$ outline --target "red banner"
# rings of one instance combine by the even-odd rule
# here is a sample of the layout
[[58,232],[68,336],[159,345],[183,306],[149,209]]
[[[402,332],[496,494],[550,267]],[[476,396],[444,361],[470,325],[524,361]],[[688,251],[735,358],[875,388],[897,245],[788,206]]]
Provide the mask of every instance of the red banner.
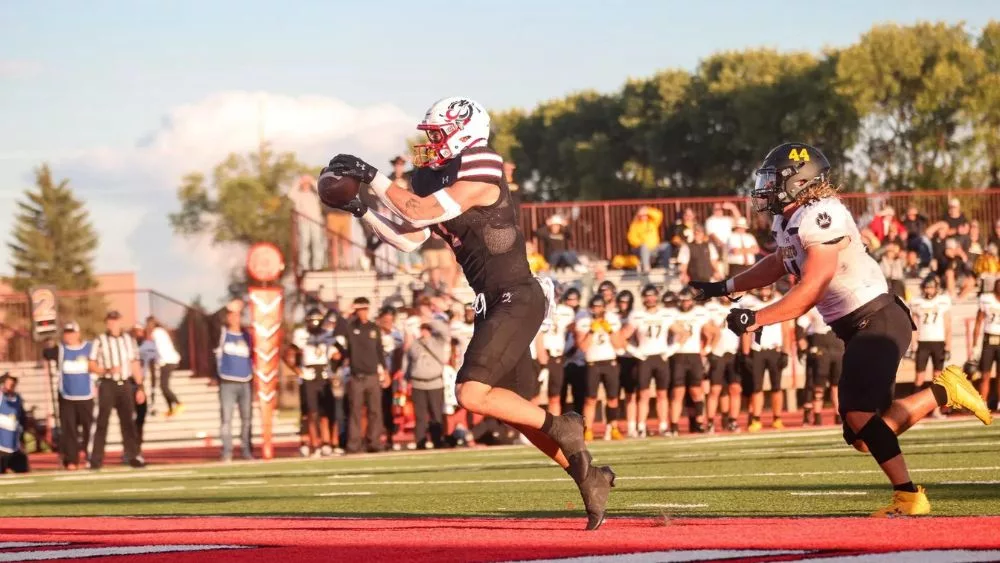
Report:
[[273,458],[272,433],[272,422],[277,403],[279,364],[279,353],[282,341],[283,293],[282,288],[249,287],[249,293],[251,326],[254,338],[254,378],[261,411],[263,443],[263,458],[269,459]]

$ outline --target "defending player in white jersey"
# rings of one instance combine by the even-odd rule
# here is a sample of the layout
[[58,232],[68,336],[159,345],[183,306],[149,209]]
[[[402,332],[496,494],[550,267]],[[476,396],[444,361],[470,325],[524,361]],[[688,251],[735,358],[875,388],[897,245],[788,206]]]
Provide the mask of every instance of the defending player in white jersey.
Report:
[[[548,370],[547,385],[548,410],[554,417],[562,413],[562,397],[566,385],[564,357],[567,349],[569,333],[574,323],[576,316],[576,312],[567,299],[570,295],[567,291],[562,300],[556,307],[546,331],[543,336],[543,345],[547,353],[547,361],[543,368]],[[579,301],[579,296],[577,292],[573,296],[577,305]]]
[[919,390],[931,386],[926,377],[926,372],[929,362],[933,369],[933,377],[937,377],[943,369],[945,364],[950,358],[952,335],[951,311],[952,302],[949,296],[940,292],[940,284],[937,277],[932,274],[921,282],[921,295],[912,299],[910,303],[911,314],[917,327],[915,338],[916,345],[915,388]]
[[975,323],[973,339],[969,341],[969,358],[979,358],[979,369],[982,377],[979,391],[984,400],[989,397],[989,387],[993,371],[995,366],[1000,366],[1000,283],[995,283],[991,292],[985,293],[980,297],[978,310]]
[[[613,343],[616,349],[619,368],[619,375],[620,385],[626,395],[624,408],[620,409],[625,412],[628,431],[627,437],[632,438],[638,437],[637,425],[635,420],[636,412],[634,401],[630,399],[629,389],[635,389],[638,376],[639,358],[635,356],[635,348],[626,342],[620,342],[613,336]],[[621,327],[625,325],[634,311],[635,300],[634,295],[630,290],[622,290],[617,293],[615,299],[616,306],[614,311],[618,317],[619,332]],[[606,428],[604,439],[612,439],[610,428]]]
[[[750,363],[744,373],[749,373],[749,380],[743,383],[744,392],[749,394],[750,399],[747,431],[754,432],[761,430],[764,401],[763,383],[766,371],[770,385],[770,399],[772,414],[771,428],[780,429],[785,427],[782,419],[784,396],[781,386],[783,370],[789,363],[789,348],[794,342],[794,320],[789,320],[784,322],[762,327],[759,339],[745,333],[742,338],[743,357]],[[772,285],[759,288],[756,297],[748,296],[739,305],[746,307],[761,308],[775,303],[779,298]]]
[[707,407],[708,428],[710,432],[714,429],[715,416],[717,412],[722,412],[722,428],[731,432],[739,431],[737,420],[741,409],[742,381],[742,373],[737,369],[736,358],[740,350],[740,338],[726,328],[726,320],[732,302],[726,296],[706,304],[714,324],[719,330],[719,336],[716,340],[709,357],[709,368],[710,392],[706,403]]
[[677,321],[677,310],[661,306],[659,293],[655,285],[645,285],[641,292],[642,307],[632,312],[627,321],[617,335],[618,345],[624,347],[627,341],[634,338],[636,343],[632,348],[631,353],[639,362],[634,379],[626,385],[626,410],[629,436],[634,432],[637,437],[646,437],[649,414],[650,382],[655,380],[657,390],[669,388],[670,376],[667,362],[669,329]]
[[795,319],[814,306],[846,345],[840,395],[845,442],[871,454],[893,485],[893,502],[873,515],[884,516],[929,514],[931,507],[924,491],[912,483],[897,436],[942,405],[969,409],[987,425],[993,421],[988,409],[961,369],[951,365],[933,380],[932,387],[896,401],[892,395],[899,362],[909,345],[914,327],[907,305],[889,294],[887,283],[877,263],[868,254],[851,213],[839,199],[836,188],[826,179],[831,165],[817,148],[799,143],[786,143],[772,149],[756,172],[756,183],[751,195],[757,212],[769,212],[774,218],[772,230],[779,249],[739,275],[721,282],[691,282],[705,299],[745,291],[771,284],[789,272],[800,280],[784,298],[756,311],[743,308],[732,309],[726,324],[738,335]]
[[[800,346],[806,353],[806,391],[813,390],[812,401],[803,406],[806,413],[804,424],[822,425],[821,411],[823,407],[825,392],[828,385],[835,415],[835,424],[842,424],[839,406],[839,384],[843,367],[844,343],[832,331],[831,327],[825,323],[822,316],[814,306],[804,315],[798,319],[798,325],[803,328],[803,341]],[[808,414],[812,414],[811,421]]]
[[611,337],[620,327],[616,316],[606,315],[606,305],[602,296],[596,295],[590,299],[587,314],[578,319],[575,326],[575,337],[578,346],[583,353],[586,364],[586,379],[587,397],[584,403],[585,437],[587,441],[593,440],[593,424],[595,419],[597,398],[600,386],[604,386],[606,398],[605,407],[605,418],[611,439],[621,439],[622,435],[617,425],[619,410],[620,376],[617,363],[617,352]]
[[705,358],[714,345],[715,340],[718,336],[718,330],[712,322],[709,311],[703,306],[695,303],[695,294],[691,289],[686,287],[678,295],[679,313],[670,331],[672,340],[677,346],[670,363],[671,380],[670,421],[671,426],[670,433],[675,436],[679,434],[679,421],[683,408],[685,388],[690,395],[692,405],[691,424],[690,432],[699,433],[705,431],[704,395],[702,384],[705,377]]

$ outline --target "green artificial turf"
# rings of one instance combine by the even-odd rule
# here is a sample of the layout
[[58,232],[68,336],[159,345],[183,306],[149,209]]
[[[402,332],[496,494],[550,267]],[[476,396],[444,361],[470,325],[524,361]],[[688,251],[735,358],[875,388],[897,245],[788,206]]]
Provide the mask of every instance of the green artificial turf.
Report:
[[[530,447],[512,447],[302,460],[151,467],[145,470],[109,469],[99,472],[33,474],[0,478],[0,516],[226,515],[343,516],[359,517],[480,516],[581,516],[582,506],[575,487],[564,472]],[[593,443],[596,463],[613,465],[619,477],[610,502],[611,516],[741,516],[866,515],[887,502],[892,494],[885,479],[871,458],[844,445],[839,430],[826,429],[685,438],[665,438]],[[1000,425],[986,428],[974,420],[922,424],[903,436],[901,442],[915,482],[927,487],[935,515],[1000,515]]]

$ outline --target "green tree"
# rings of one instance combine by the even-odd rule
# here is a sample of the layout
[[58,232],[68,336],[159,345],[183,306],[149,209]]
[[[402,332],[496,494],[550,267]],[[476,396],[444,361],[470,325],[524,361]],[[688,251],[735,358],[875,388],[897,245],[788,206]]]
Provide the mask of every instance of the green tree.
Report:
[[91,290],[97,287],[93,266],[94,256],[99,244],[98,236],[91,223],[83,202],[75,197],[67,179],[55,182],[47,163],[35,170],[35,188],[26,190],[22,200],[18,201],[14,228],[8,246],[11,252],[10,265],[14,271],[10,283],[17,291],[26,291],[30,286],[51,285],[60,290]]
[[177,193],[181,206],[181,210],[168,216],[175,233],[190,236],[208,234],[218,244],[234,243],[245,246],[260,242],[270,242],[279,247],[287,260],[290,255],[292,235],[292,206],[285,194],[299,174],[316,171],[298,161],[293,153],[275,154],[267,145],[257,152],[246,155],[231,154],[215,168],[210,178],[199,172],[190,173],[184,177]]
[[983,29],[977,44],[983,58],[984,70],[976,86],[967,101],[969,114],[973,127],[974,134],[980,151],[979,155],[985,164],[984,181],[995,187],[1000,187],[1000,21],[991,21]]
[[855,163],[867,167],[868,175],[880,187],[888,189],[945,188],[962,182],[963,163],[970,153],[971,143],[961,130],[966,121],[963,111],[968,96],[975,89],[983,66],[983,57],[961,24],[920,23],[910,26],[887,24],[874,27],[855,44],[842,52],[837,65],[837,91],[850,99],[857,113],[863,117],[862,142],[866,162]]
[[[33,286],[50,285],[59,290],[58,313],[62,321],[76,320],[88,335],[99,331],[107,307],[102,297],[94,291],[97,286],[93,263],[99,240],[83,202],[76,197],[67,179],[55,181],[48,165],[44,164],[35,170],[35,188],[26,190],[22,200],[18,201],[14,227],[8,247],[11,253],[10,264],[14,274],[8,281],[15,290],[26,291]],[[23,319],[21,328],[28,329],[28,319]]]

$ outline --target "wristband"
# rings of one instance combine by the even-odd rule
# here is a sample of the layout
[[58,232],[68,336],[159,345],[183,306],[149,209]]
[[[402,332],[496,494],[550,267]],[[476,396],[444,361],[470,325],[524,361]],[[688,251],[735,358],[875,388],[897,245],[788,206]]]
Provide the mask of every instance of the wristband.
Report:
[[445,212],[445,218],[448,219],[453,218],[461,214],[462,210],[461,205],[456,201],[443,189],[433,192],[433,197],[437,200]]
[[734,278],[730,278],[726,280],[725,285],[726,291],[731,294],[736,292],[735,287]]

